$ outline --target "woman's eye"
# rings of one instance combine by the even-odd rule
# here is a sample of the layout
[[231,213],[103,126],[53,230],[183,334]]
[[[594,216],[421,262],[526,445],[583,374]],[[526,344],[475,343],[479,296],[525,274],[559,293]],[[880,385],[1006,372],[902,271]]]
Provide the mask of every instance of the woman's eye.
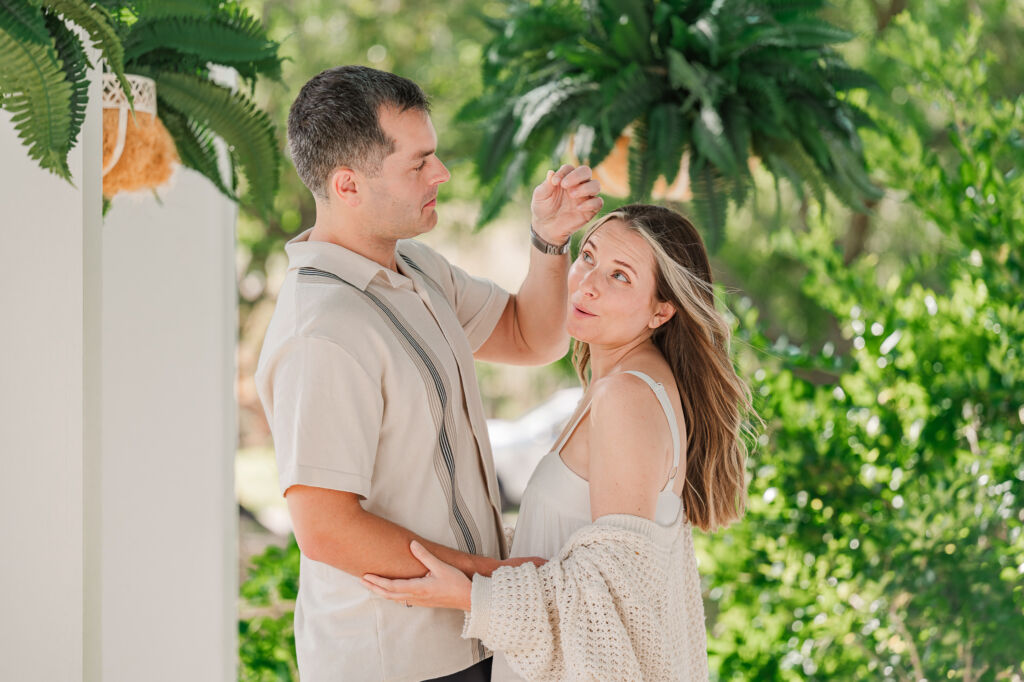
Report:
[[592,263],[593,260],[590,253],[588,251],[584,251],[581,255],[582,260],[587,263]]
[[621,271],[616,271],[612,276],[618,278],[625,283],[629,283],[630,281],[626,275]]

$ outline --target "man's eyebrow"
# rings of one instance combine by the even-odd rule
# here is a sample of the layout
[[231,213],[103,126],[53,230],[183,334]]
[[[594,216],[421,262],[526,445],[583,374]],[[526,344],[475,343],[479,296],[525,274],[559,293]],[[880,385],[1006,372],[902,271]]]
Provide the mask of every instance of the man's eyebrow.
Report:
[[417,160],[422,158],[427,157],[435,153],[436,149],[425,150],[420,152],[416,154],[411,157],[412,159]]

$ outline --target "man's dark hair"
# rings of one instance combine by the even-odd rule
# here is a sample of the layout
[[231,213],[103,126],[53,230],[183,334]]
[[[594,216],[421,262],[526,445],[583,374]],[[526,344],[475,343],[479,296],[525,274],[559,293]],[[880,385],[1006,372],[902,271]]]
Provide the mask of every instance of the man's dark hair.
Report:
[[288,138],[290,154],[300,178],[315,196],[322,199],[327,196],[327,182],[332,171],[340,165],[349,166],[371,176],[378,175],[384,158],[394,151],[395,141],[386,134],[380,126],[379,115],[382,108],[389,107],[401,112],[412,109],[429,112],[429,103],[422,89],[412,81],[394,74],[362,66],[348,65],[325,70],[310,79],[303,87],[291,107],[288,119]]

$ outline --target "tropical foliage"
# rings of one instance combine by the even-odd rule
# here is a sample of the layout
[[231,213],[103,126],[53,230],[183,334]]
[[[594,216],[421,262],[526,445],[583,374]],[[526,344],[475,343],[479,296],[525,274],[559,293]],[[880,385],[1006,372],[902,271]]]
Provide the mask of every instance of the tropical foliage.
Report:
[[[869,162],[917,214],[942,234],[942,249],[880,279],[877,255],[868,254],[847,266],[821,223],[798,239],[780,232],[778,246],[806,266],[803,290],[839,320],[846,349],[830,344],[813,352],[752,336],[751,345],[774,349],[759,359],[755,388],[770,429],[754,463],[752,511],[744,524],[723,535],[704,538],[715,623],[711,643],[713,667],[723,680],[939,679],[972,680],[1020,679],[1024,638],[1024,470],[1019,453],[1024,452],[1024,266],[1019,255],[1024,248],[1024,97],[993,102],[986,94],[986,58],[976,52],[980,21],[950,44],[943,44],[917,24],[898,20],[895,32],[881,45],[891,68],[906,74],[911,103],[943,125],[949,145],[907,122],[878,116],[882,135]],[[742,311],[740,329],[756,328],[754,309]]]
[[574,154],[594,167],[603,161],[627,126],[632,128],[629,175],[632,200],[646,200],[658,176],[673,182],[686,151],[693,206],[712,248],[722,242],[728,199],[742,205],[753,182],[747,158],[756,156],[777,179],[787,179],[799,194],[807,187],[821,201],[826,187],[857,210],[880,194],[865,172],[858,127],[870,125],[869,117],[843,95],[847,90],[870,87],[873,79],[848,65],[831,46],[853,36],[818,17],[824,0],[544,0],[540,2],[517,0],[509,3],[508,17],[490,22],[496,34],[487,47],[483,68],[485,92],[462,111],[465,119],[483,121],[487,132],[477,160],[478,175],[489,191],[479,221],[492,219],[516,188],[532,182],[538,166],[558,161],[571,141]]
[[[171,134],[183,163],[205,175],[227,196],[239,200],[237,170],[247,182],[243,202],[265,212],[270,206],[277,187],[280,152],[273,124],[244,91],[218,81],[212,64],[233,68],[250,90],[260,76],[279,81],[282,67],[277,44],[268,39],[262,23],[237,3],[214,0],[102,0],[93,3],[80,0],[30,1],[0,0],[0,79],[3,106],[13,112],[15,123],[32,156],[44,167],[68,179],[67,153],[76,142],[84,115],[88,84],[86,72],[90,65],[81,42],[72,30],[74,24],[86,30],[105,58],[105,65],[120,76],[127,70],[156,80],[160,117]],[[232,162],[230,177],[224,178],[219,167],[215,137],[223,138]]]
[[81,27],[90,44],[99,50],[109,68],[118,76],[126,92],[128,87],[124,77],[124,50],[115,29],[115,20],[105,6],[83,0],[0,0],[0,107],[11,112],[17,133],[27,147],[29,156],[43,168],[70,180],[67,156],[76,143],[84,119],[88,86],[86,70],[91,67],[82,40],[68,23]]

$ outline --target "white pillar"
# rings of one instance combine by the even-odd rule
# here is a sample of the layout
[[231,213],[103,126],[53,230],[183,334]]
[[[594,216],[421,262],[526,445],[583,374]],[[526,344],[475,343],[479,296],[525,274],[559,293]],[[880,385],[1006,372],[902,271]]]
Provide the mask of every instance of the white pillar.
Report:
[[199,175],[184,169],[161,205],[151,198],[115,202],[105,222],[100,219],[100,92],[94,86],[81,139],[70,157],[75,187],[39,169],[28,157],[6,112],[0,112],[0,460],[0,566],[4,611],[0,624],[0,680],[90,681],[234,680],[236,676],[237,519],[232,478],[236,428],[233,387],[235,334],[234,241],[235,207]]

